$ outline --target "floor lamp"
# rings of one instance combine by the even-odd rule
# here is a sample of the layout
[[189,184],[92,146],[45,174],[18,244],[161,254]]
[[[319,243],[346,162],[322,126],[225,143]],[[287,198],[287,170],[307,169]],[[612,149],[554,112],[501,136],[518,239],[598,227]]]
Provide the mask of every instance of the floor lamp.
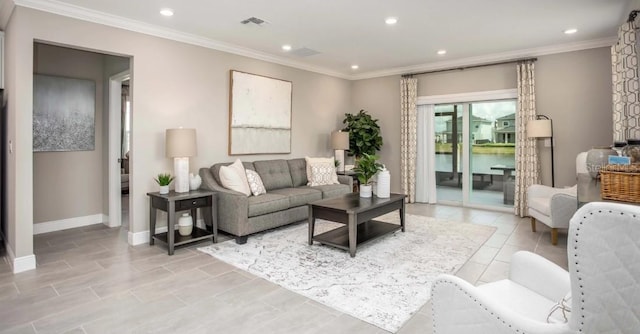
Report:
[[331,134],[331,147],[335,150],[334,155],[335,160],[339,162],[338,163],[337,169],[340,173],[345,171],[345,167],[344,150],[349,150],[349,132],[336,131]]
[[550,138],[551,144],[551,165],[552,187],[556,186],[555,185],[554,178],[554,154],[553,131],[552,120],[548,116],[542,115],[536,115],[535,120],[531,120],[527,123],[526,128],[528,138]]
[[178,129],[166,129],[166,156],[174,159],[174,170],[175,178],[174,189],[176,193],[182,193],[189,192],[189,157],[195,156],[197,151],[196,140],[196,130],[194,129],[176,128]]

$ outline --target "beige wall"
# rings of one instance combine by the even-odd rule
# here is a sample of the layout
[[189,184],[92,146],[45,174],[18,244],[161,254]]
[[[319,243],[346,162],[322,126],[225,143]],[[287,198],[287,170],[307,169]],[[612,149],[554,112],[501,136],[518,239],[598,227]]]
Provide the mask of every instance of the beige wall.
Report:
[[158,173],[172,170],[172,162],[164,156],[164,129],[180,126],[197,128],[198,156],[191,159],[191,172],[220,161],[231,161],[236,158],[227,155],[229,80],[229,70],[233,69],[293,81],[292,154],[239,157],[244,160],[302,157],[306,155],[321,155],[330,156],[329,139],[330,132],[340,127],[344,112],[350,111],[351,99],[350,81],[345,80],[163,39],[41,12],[17,6],[7,29],[8,37],[7,62],[10,89],[9,114],[10,139],[16,142],[16,152],[10,156],[9,180],[15,179],[15,187],[9,186],[9,197],[16,199],[10,203],[9,242],[19,257],[32,254],[33,195],[32,122],[32,102],[33,44],[34,40],[125,56],[132,56],[133,99],[133,120],[131,191],[131,231],[138,232],[148,230],[148,200],[145,192],[158,190],[152,178]]
[[[106,213],[103,209],[103,202],[107,194],[103,185],[106,171],[103,167],[105,163],[103,156],[104,149],[103,145],[107,137],[103,127],[104,55],[95,53],[37,43],[34,47],[34,74],[40,74],[90,80],[96,84],[95,105],[95,149],[91,151],[59,152],[34,152],[33,163],[33,189],[34,223],[38,223],[70,218]],[[64,191],[64,196],[59,195]]]
[[[538,113],[548,115],[553,119],[556,138],[555,154],[556,186],[575,185],[575,157],[578,152],[587,150],[594,145],[609,145],[612,137],[611,102],[611,76],[609,48],[594,49],[539,57],[536,66],[536,89]],[[386,77],[356,81],[352,83],[352,92],[353,110],[366,109],[376,118],[380,119],[383,137],[385,143],[380,153],[382,162],[388,165],[392,175],[392,191],[401,191],[400,182],[400,124],[399,107],[400,103],[399,88],[400,75]],[[516,88],[515,64],[503,65],[422,75],[418,75],[418,96],[440,95]],[[548,148],[541,147],[540,152],[542,167],[543,183],[551,184],[550,163],[550,153]]]

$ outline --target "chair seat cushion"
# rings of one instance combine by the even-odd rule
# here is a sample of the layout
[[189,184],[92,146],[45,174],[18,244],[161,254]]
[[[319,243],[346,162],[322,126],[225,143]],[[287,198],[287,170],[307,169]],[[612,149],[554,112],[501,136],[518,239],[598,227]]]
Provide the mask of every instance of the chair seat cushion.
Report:
[[278,211],[285,210],[289,208],[289,199],[287,196],[271,193],[267,193],[259,196],[252,196],[248,198],[249,203],[248,208],[248,217],[252,217],[266,214]]
[[551,215],[550,208],[550,198],[532,197],[528,198],[528,202],[527,203],[529,208],[532,208],[546,215],[546,216],[550,216]]
[[289,207],[293,208],[294,207],[305,205],[313,201],[322,199],[322,191],[318,190],[307,187],[300,187],[296,188],[285,188],[273,190],[270,193],[282,195],[287,196],[289,200]]
[[510,280],[506,279],[478,286],[479,290],[489,295],[501,305],[516,312],[524,317],[546,323],[550,311],[557,301],[553,301],[541,295]]

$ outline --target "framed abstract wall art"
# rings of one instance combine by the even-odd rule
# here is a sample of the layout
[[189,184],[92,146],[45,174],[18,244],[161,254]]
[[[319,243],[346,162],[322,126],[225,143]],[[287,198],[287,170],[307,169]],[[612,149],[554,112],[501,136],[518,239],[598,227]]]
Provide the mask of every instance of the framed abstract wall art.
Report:
[[291,147],[292,82],[268,77],[231,70],[230,75],[230,105],[229,128],[229,155],[291,153]]
[[34,75],[33,128],[33,152],[72,151],[90,151],[95,149],[95,103],[96,85],[94,81],[88,80],[42,75]]

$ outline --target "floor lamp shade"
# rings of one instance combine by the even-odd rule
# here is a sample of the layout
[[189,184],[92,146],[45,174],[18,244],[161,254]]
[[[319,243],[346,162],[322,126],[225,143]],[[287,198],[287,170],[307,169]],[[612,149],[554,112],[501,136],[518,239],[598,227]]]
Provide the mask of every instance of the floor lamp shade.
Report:
[[527,123],[527,136],[530,138],[545,138],[552,137],[552,127],[551,120],[547,119],[542,119],[538,120],[532,120]]
[[175,177],[174,186],[175,192],[182,193],[189,191],[189,157],[196,156],[197,152],[196,133],[195,129],[177,128],[179,129],[166,129],[166,156],[174,159],[174,171]]
[[344,163],[345,165],[344,156],[344,150],[349,150],[349,132],[336,131],[331,134],[331,147],[335,150],[334,155],[335,160],[339,162],[338,169],[340,171],[344,171]]

